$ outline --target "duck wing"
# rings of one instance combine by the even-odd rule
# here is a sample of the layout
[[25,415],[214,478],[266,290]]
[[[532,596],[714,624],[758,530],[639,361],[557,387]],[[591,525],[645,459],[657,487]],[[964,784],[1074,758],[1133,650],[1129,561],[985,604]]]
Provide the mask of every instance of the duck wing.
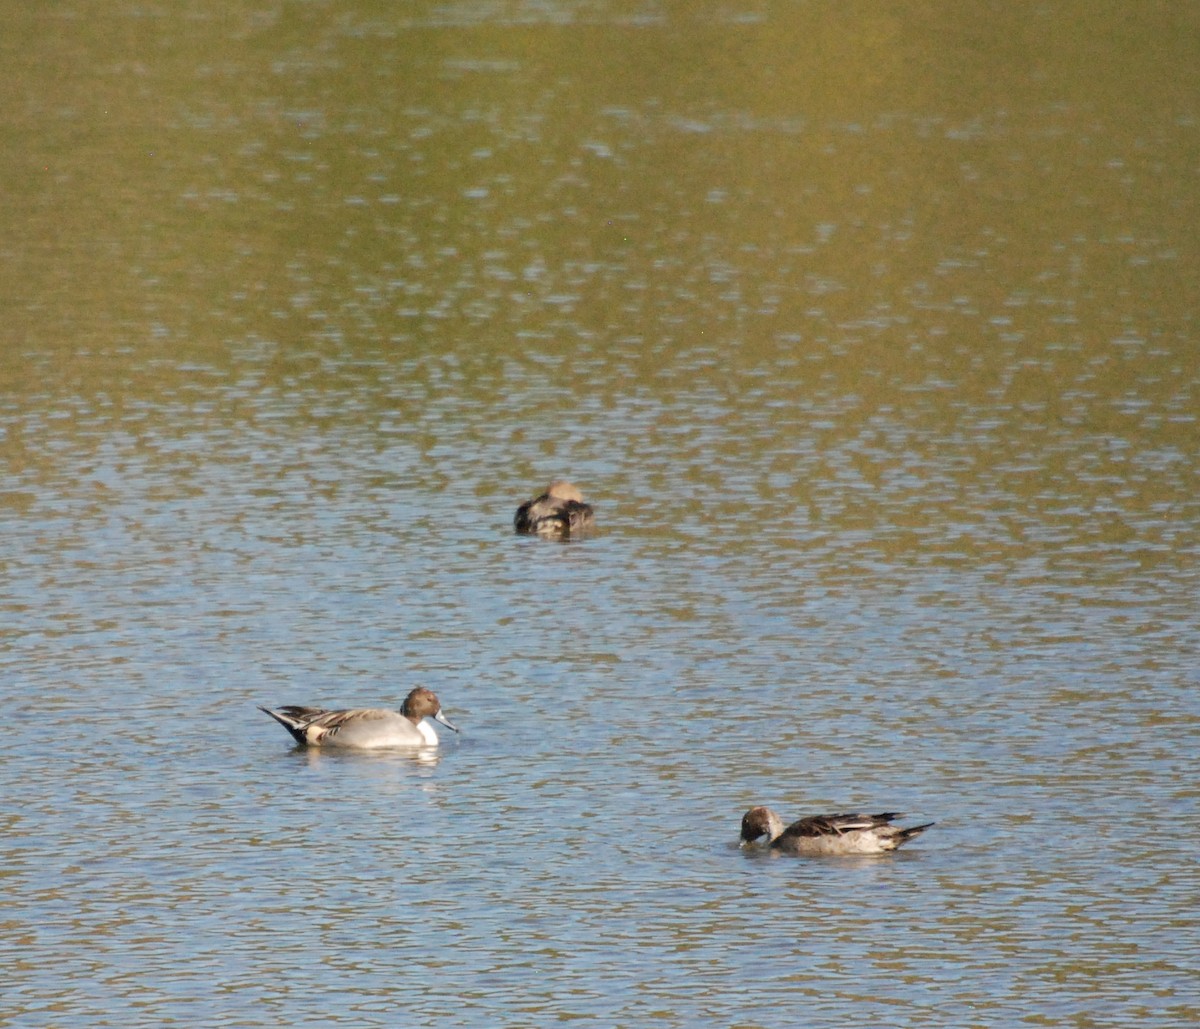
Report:
[[305,726],[317,726],[331,733],[335,732],[349,724],[360,722],[367,722],[397,717],[397,713],[386,709],[343,709],[345,710],[323,711],[317,710],[315,714],[305,722]]
[[898,812],[887,812],[876,814],[832,814],[808,816],[792,824],[784,831],[783,836],[812,837],[841,836],[849,832],[867,830],[887,825],[893,820],[903,816]]

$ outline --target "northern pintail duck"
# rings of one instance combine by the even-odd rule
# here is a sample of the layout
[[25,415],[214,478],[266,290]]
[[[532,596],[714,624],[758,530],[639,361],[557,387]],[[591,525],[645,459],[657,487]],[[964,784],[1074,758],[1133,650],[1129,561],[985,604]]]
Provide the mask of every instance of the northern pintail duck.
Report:
[[741,840],[746,844],[766,835],[771,849],[790,854],[809,856],[862,854],[876,854],[895,850],[934,824],[928,823],[908,828],[900,828],[889,824],[892,820],[903,816],[899,813],[814,815],[803,818],[786,827],[778,815],[767,807],[757,806],[747,811],[741,822]]
[[594,527],[594,513],[592,507],[584,502],[581,491],[568,481],[556,481],[551,483],[543,494],[521,505],[514,516],[514,526],[517,533],[567,537]]
[[317,707],[287,706],[274,710],[263,707],[259,708],[284,726],[299,744],[314,747],[365,748],[410,747],[436,747],[439,743],[437,732],[423,720],[430,717],[453,731],[459,731],[444,717],[438,697],[429,688],[417,687],[408,694],[399,712],[388,709],[365,708],[328,711]]

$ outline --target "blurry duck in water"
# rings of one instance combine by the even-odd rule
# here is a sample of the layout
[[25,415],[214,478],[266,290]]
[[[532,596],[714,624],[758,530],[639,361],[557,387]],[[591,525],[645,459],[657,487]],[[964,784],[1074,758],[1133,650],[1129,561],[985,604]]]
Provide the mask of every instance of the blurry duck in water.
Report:
[[930,823],[903,829],[889,824],[892,820],[904,816],[891,812],[871,815],[853,814],[814,815],[803,818],[786,827],[780,817],[767,807],[756,806],[747,811],[742,820],[741,841],[748,844],[766,835],[771,849],[790,854],[807,856],[862,854],[877,854],[895,850],[934,824]]
[[592,507],[583,501],[582,493],[572,483],[560,480],[552,482],[544,493],[520,506],[514,518],[514,527],[517,533],[554,537],[566,537],[578,534],[594,527],[594,513]]

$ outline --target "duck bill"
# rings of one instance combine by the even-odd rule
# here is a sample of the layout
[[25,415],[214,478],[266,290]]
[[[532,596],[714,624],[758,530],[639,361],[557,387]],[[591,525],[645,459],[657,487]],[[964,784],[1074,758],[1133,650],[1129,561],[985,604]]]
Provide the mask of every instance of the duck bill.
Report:
[[451,723],[444,715],[440,709],[433,715],[433,719],[454,732],[459,732],[458,728]]

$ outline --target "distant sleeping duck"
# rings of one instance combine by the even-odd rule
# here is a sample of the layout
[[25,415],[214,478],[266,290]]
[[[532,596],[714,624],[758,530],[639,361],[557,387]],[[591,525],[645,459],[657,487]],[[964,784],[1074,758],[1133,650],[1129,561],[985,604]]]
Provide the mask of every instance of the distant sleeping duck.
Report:
[[439,742],[436,731],[423,720],[429,717],[454,731],[459,731],[442,715],[440,701],[432,691],[424,687],[417,687],[408,694],[399,712],[388,709],[351,709],[330,711],[315,707],[286,706],[274,711],[265,707],[259,708],[284,726],[298,743],[305,746],[371,749],[391,747],[437,747]]
[[514,518],[514,527],[517,533],[557,537],[567,537],[594,528],[594,513],[592,507],[583,501],[582,495],[578,488],[566,481],[555,481],[550,484],[544,493],[532,500],[526,502],[519,507]]
[[900,828],[889,824],[892,820],[903,816],[898,813],[816,815],[803,818],[786,827],[777,814],[768,808],[757,806],[750,809],[742,819],[741,842],[750,843],[765,835],[771,849],[790,854],[806,856],[869,854],[877,854],[895,850],[934,824],[929,823],[909,828]]

